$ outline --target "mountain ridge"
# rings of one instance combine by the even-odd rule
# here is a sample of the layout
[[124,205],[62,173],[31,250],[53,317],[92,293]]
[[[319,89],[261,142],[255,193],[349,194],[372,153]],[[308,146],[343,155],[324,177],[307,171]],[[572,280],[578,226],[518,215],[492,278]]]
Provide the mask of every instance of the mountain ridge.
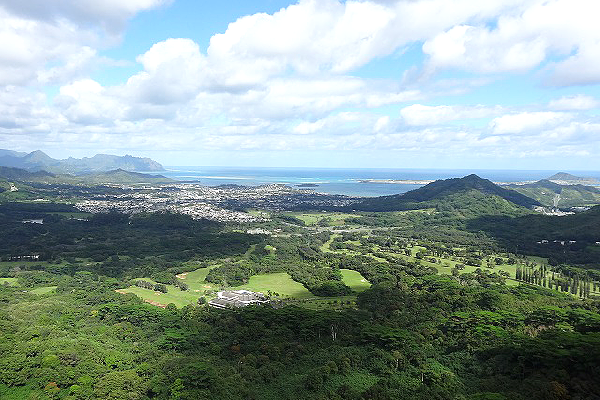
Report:
[[545,179],[536,182],[524,184],[516,184],[504,185],[503,187],[511,189],[536,200],[546,206],[551,207],[574,207],[591,206],[600,204],[600,188],[592,186],[575,183],[569,184],[561,184],[554,180]]
[[36,150],[29,153],[21,153],[10,150],[0,149],[0,166],[18,168],[24,169],[30,171],[44,170],[49,172],[61,174],[77,174],[95,172],[103,172],[118,169],[137,172],[142,171],[164,171],[163,165],[149,158],[135,157],[130,155],[120,156],[105,154],[97,154],[92,157],[84,157],[80,159],[71,157],[61,160],[52,158],[40,150]]
[[9,181],[16,181],[20,182],[54,184],[72,184],[85,185],[108,184],[112,183],[119,184],[150,183],[165,183],[174,181],[161,175],[155,175],[129,171],[118,169],[108,171],[96,172],[80,175],[56,174],[42,170],[38,171],[30,171],[18,168],[0,166],[0,178]]
[[430,207],[435,207],[446,199],[472,191],[478,192],[485,196],[496,196],[516,206],[528,208],[541,205],[538,201],[513,190],[503,188],[486,179],[481,178],[473,173],[462,178],[454,178],[442,180],[437,180],[419,188],[402,194],[387,196],[383,196],[371,199],[366,199],[352,206],[355,210],[370,211],[397,211],[411,209],[416,209]]

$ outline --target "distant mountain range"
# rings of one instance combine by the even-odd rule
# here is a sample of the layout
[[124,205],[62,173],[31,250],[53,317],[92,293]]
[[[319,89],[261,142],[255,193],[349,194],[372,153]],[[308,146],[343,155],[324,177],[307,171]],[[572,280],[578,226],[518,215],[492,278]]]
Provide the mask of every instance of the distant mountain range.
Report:
[[164,171],[163,166],[157,162],[149,158],[141,158],[128,155],[122,156],[99,154],[89,158],[85,157],[81,159],[71,158],[60,160],[52,158],[40,150],[37,150],[30,153],[24,153],[8,150],[0,149],[0,166],[10,167],[24,169],[30,171],[38,171],[42,170],[58,174],[77,174],[97,172],[103,172],[120,169],[126,171]]
[[146,174],[122,170],[122,169],[78,175],[62,174],[56,174],[45,171],[29,171],[18,168],[0,166],[0,180],[12,182],[44,183],[49,184],[71,184],[86,185],[105,184],[109,183],[120,184],[151,183],[164,183],[173,182],[172,180],[161,175]]
[[469,212],[479,213],[484,211],[494,214],[498,212],[518,213],[520,208],[524,207],[528,208],[541,205],[538,201],[513,190],[503,188],[486,179],[481,178],[474,174],[460,178],[455,178],[435,181],[417,189],[401,194],[367,199],[352,205],[353,209],[365,211],[395,211],[430,208],[446,209],[445,208],[470,210]]

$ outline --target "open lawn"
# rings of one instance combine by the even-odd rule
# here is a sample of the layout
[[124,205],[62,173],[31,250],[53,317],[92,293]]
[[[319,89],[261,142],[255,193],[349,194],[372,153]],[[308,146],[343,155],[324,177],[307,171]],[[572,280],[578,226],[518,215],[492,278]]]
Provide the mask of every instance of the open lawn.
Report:
[[306,226],[313,226],[319,224],[324,224],[324,226],[335,226],[344,225],[346,219],[357,217],[353,214],[343,213],[337,213],[325,212],[323,213],[288,213],[286,214],[299,219],[303,221]]
[[315,297],[300,283],[295,281],[286,273],[270,273],[251,276],[248,283],[232,289],[244,289],[259,292],[266,294],[270,291],[286,297],[303,298]]
[[369,288],[372,285],[358,272],[353,270],[345,269],[340,269],[344,283],[351,288],[354,292],[361,292]]
[[167,285],[168,293],[163,293],[135,286],[131,286],[125,289],[118,290],[119,293],[132,293],[143,299],[145,301],[155,305],[167,305],[172,303],[179,308],[189,304],[196,304],[197,300],[204,294],[188,290],[189,291],[183,291],[171,285]]
[[[183,291],[172,285],[166,285],[168,292],[164,293],[138,287],[134,285],[117,291],[121,293],[133,293],[145,301],[155,305],[166,305],[172,303],[179,308],[189,304],[196,304],[199,297],[205,296],[205,291],[216,290],[220,288],[216,285],[204,281],[209,271],[218,265],[214,265],[206,268],[202,268],[189,272],[177,275],[178,278],[189,285],[189,290]],[[142,278],[142,280],[155,283],[150,278]]]
[[[337,238],[341,236],[340,234],[332,234],[328,240],[320,246],[320,250],[323,252],[337,253],[341,254],[354,255],[359,255],[363,253],[344,248],[340,249],[332,250],[330,247],[331,243]],[[368,256],[380,262],[388,262],[385,259],[378,257],[371,253],[366,253],[365,256]],[[360,241],[348,241],[345,243],[353,243],[356,245],[360,245]]]
[[[172,302],[178,309],[189,304],[196,304],[199,297],[204,296],[208,298],[213,296],[205,296],[205,290],[219,290],[219,287],[204,281],[210,269],[216,266],[196,270],[191,272],[178,275],[178,278],[189,285],[190,289],[187,291],[182,291],[177,287],[170,285],[166,285],[168,292],[164,293],[159,292],[134,286],[118,290],[121,293],[133,293],[145,301],[155,305],[167,305]],[[286,297],[292,297],[301,299],[314,297],[303,285],[292,280],[290,276],[286,273],[271,273],[252,276],[247,284],[232,288],[233,290],[243,289],[260,292],[267,294],[270,291]],[[146,278],[144,280],[155,283],[151,280]]]
[[338,237],[341,235],[339,234],[332,234],[328,240],[320,246],[320,250],[323,252],[335,252],[330,249],[330,247],[331,243]]
[[11,286],[16,286],[18,285],[17,280],[17,278],[0,278],[0,285],[4,285],[6,283]]
[[40,295],[46,294],[52,292],[55,288],[56,290],[57,286],[48,286],[46,287],[40,287],[30,290],[30,293],[32,293]]

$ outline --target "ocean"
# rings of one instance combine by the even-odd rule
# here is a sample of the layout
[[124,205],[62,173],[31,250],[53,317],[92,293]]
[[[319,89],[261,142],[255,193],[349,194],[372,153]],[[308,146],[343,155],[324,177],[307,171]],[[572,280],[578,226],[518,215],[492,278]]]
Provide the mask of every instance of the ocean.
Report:
[[[461,177],[474,173],[481,177],[496,182],[511,182],[534,181],[550,177],[558,171],[536,170],[477,170],[455,169],[352,169],[330,168],[305,168],[211,167],[169,166],[160,174],[176,180],[195,182],[205,185],[212,186],[231,184],[254,186],[275,183],[286,184],[293,187],[300,185],[313,184],[318,186],[308,188],[320,193],[339,194],[351,196],[372,197],[403,193],[417,188],[423,185],[415,184],[365,183],[360,180],[434,180]],[[562,171],[578,176],[591,177],[600,179],[600,171]]]

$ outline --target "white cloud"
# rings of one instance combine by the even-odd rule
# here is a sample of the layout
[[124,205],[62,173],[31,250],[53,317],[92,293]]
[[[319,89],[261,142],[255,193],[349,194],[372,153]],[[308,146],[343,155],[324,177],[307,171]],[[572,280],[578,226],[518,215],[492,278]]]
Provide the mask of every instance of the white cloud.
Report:
[[388,116],[385,116],[378,118],[374,125],[373,129],[375,132],[379,132],[383,131],[390,126],[390,117]]
[[100,61],[96,55],[98,46],[117,40],[126,20],[138,12],[159,6],[165,2],[161,0],[130,0],[126,1],[66,0],[56,1],[34,0],[25,1],[3,0],[0,5],[0,85],[7,85],[58,84],[79,78],[95,63]]
[[420,126],[421,125],[436,125],[457,120],[483,118],[489,117],[497,115],[503,111],[502,107],[489,107],[481,105],[473,106],[450,106],[446,105],[436,106],[429,106],[418,104],[413,104],[400,110],[401,116],[408,125]]
[[522,7],[516,7],[509,12],[495,16],[498,20],[493,28],[482,24],[467,24],[465,20],[425,41],[423,51],[430,56],[427,65],[428,73],[443,68],[454,67],[482,73],[494,73],[510,71],[525,71],[540,65],[550,56],[563,57],[575,52],[572,56],[553,65],[555,70],[552,74],[551,83],[561,85],[600,83],[600,75],[595,67],[600,59],[600,32],[597,28],[597,16],[600,12],[600,3],[594,0],[564,0],[522,2]]
[[83,79],[60,88],[59,94],[55,99],[55,103],[61,110],[63,116],[74,123],[87,125],[104,124],[112,125],[113,120],[122,118],[124,107],[117,99],[112,98],[106,94],[106,90],[96,81],[89,79]]
[[132,101],[160,105],[183,102],[191,99],[197,94],[204,81],[206,66],[206,61],[197,44],[190,39],[170,39],[155,44],[147,52],[136,59],[143,65],[144,70],[130,78],[124,88],[125,95],[130,96]]
[[[0,0],[0,94],[0,139],[35,133],[49,145],[70,141],[90,148],[116,146],[129,149],[218,149],[229,150],[359,149],[425,151],[429,154],[514,154],[537,150],[558,152],[595,151],[598,133],[593,117],[576,112],[598,108],[597,99],[586,95],[558,98],[543,107],[533,105],[520,108],[489,105],[422,105],[444,95],[443,101],[489,83],[497,77],[470,75],[460,79],[418,80],[418,73],[405,73],[399,68],[396,80],[365,79],[352,75],[359,67],[391,54],[402,59],[402,50],[419,43],[427,56],[426,73],[456,68],[487,74],[543,68],[550,56],[555,62],[542,70],[556,86],[599,82],[597,71],[600,37],[595,20],[597,3],[587,0],[456,0],[348,1],[334,0],[302,0],[271,15],[262,13],[242,17],[230,24],[225,32],[213,36],[207,49],[188,38],[170,38],[154,44],[136,59],[142,69],[120,85],[106,86],[89,78],[89,68],[102,61],[100,49],[115,42],[129,17],[165,3],[159,0],[106,1],[70,0],[52,2],[30,1]],[[53,102],[40,90],[46,83],[61,86]],[[467,120],[477,118],[495,118],[486,128]],[[460,128],[447,123],[462,120]]]
[[451,67],[458,67],[478,72],[489,73],[508,71],[523,71],[533,68],[545,59],[548,45],[543,37],[530,37],[522,38],[522,30],[511,22],[510,27],[501,24],[498,29],[491,31],[485,27],[479,27],[460,25],[440,34],[424,43],[423,52],[429,55],[429,68],[437,69]]
[[542,130],[554,127],[572,119],[572,115],[568,113],[558,112],[523,112],[521,113],[504,115],[500,117],[494,118],[490,124],[493,134],[499,135],[510,134],[520,134],[526,132],[538,132]]
[[600,37],[595,37],[588,41],[578,45],[577,53],[563,61],[554,64],[554,70],[552,75],[549,80],[550,83],[559,86],[583,85],[600,84],[600,71],[598,67],[600,64]]
[[550,109],[563,111],[576,110],[589,110],[600,107],[600,102],[595,98],[591,96],[585,95],[575,95],[573,96],[566,96],[550,101],[548,106]]
[[136,13],[170,3],[170,0],[105,0],[101,1],[93,0],[62,0],[58,1],[36,0],[21,1],[17,0],[2,0],[0,6],[11,13],[22,18],[34,21],[49,22],[51,23],[61,19],[67,19],[81,26],[89,25],[101,27],[115,33],[123,28],[123,24]]

